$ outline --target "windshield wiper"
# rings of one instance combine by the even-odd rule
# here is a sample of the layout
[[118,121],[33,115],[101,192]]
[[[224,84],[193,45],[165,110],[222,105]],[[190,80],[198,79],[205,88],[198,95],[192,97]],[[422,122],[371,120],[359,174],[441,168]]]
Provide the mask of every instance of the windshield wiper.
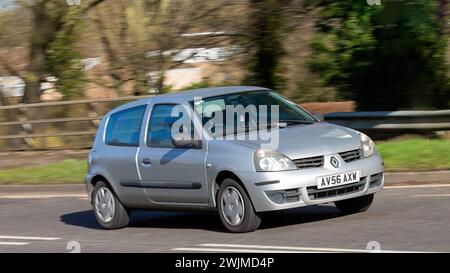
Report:
[[243,133],[247,133],[251,131],[263,129],[281,128],[281,129],[286,127],[287,126],[292,125],[303,124],[307,125],[315,123],[313,121],[299,120],[281,120],[279,121],[280,122],[255,125],[242,127],[236,127],[231,130],[227,130],[227,129],[219,131],[216,131],[212,134],[216,135],[220,135],[224,136],[233,133],[234,135]]
[[280,120],[279,123],[285,123],[289,126],[290,125],[301,124],[305,124],[307,125],[315,123],[313,121],[301,120],[290,120],[286,119],[284,120]]
[[256,125],[241,127],[236,128],[236,127],[232,130],[225,130],[216,132],[213,134],[218,134],[227,135],[233,133],[234,133],[234,135],[243,133],[247,133],[251,131],[257,131],[263,128],[263,129],[282,128],[286,127],[286,123],[282,123],[278,122],[280,123],[270,123],[266,124]]

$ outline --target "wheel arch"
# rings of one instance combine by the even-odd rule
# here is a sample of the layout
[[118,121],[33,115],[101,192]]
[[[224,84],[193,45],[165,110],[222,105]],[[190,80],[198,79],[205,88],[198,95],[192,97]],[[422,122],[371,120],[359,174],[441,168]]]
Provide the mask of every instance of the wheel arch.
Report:
[[212,190],[212,194],[213,202],[214,207],[217,207],[217,201],[216,203],[217,198],[217,194],[221,184],[222,184],[225,179],[230,178],[234,180],[239,184],[240,184],[246,193],[252,203],[253,203],[252,199],[242,179],[234,172],[230,170],[222,170],[217,173],[217,174],[213,182]]
[[[101,181],[105,183],[113,192],[117,197],[117,193],[115,189],[108,179],[108,178],[101,174],[97,174],[93,176],[90,182],[91,186],[92,184],[92,188],[93,190],[94,189],[96,184]],[[92,190],[91,195],[91,201],[92,199],[92,195],[94,191]]]

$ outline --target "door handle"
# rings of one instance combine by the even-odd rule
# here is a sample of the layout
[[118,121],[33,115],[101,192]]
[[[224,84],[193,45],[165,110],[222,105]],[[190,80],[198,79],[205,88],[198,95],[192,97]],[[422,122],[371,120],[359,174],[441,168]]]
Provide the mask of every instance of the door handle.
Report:
[[142,164],[143,165],[149,167],[147,166],[151,166],[151,160],[148,158],[144,158],[141,160]]

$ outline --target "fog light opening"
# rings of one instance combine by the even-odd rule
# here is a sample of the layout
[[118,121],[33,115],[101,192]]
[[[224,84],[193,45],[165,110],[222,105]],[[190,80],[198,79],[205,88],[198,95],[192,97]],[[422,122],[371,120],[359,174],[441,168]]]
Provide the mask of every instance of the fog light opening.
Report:
[[296,202],[300,201],[300,192],[298,188],[294,188],[296,189],[279,190],[273,191],[266,191],[266,194],[270,200],[274,203],[279,204],[289,203]]
[[273,193],[271,200],[276,203],[283,203],[284,199],[284,195],[281,193],[275,193],[274,195]]

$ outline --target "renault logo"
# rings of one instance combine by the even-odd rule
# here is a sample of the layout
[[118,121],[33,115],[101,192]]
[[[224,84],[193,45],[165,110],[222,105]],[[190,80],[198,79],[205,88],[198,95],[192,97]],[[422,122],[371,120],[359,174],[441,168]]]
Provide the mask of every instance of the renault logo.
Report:
[[333,167],[338,168],[339,168],[339,162],[333,155],[330,159],[330,162]]

